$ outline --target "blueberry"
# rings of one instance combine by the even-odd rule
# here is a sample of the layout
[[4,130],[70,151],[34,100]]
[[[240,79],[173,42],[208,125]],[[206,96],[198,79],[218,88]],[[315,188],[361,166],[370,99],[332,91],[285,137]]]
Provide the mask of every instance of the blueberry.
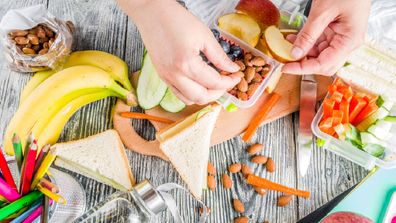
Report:
[[223,40],[222,41],[221,39],[220,44],[226,54],[228,54],[230,51],[230,44],[227,42]]
[[215,29],[211,29],[211,30],[217,41],[219,41],[220,37],[220,35],[219,31]]
[[234,54],[227,54],[227,55],[233,62],[236,58]]
[[230,51],[237,57],[238,57],[242,54],[242,50],[240,46],[234,45],[233,44],[230,48]]

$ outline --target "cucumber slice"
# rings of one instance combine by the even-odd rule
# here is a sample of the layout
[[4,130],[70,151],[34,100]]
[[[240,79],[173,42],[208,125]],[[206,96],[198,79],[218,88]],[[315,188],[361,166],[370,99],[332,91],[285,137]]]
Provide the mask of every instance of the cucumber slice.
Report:
[[359,124],[355,127],[359,130],[362,131],[366,131],[371,125],[377,121],[377,120],[382,119],[389,115],[389,111],[384,108],[385,107],[380,107],[378,110],[365,119]]
[[164,97],[167,89],[167,85],[160,78],[148,54],[144,54],[143,63],[142,67],[138,81],[137,90],[137,96],[139,104],[143,109],[150,109],[160,104],[161,101]]
[[369,144],[377,144],[381,145],[383,144],[377,137],[372,134],[368,132],[362,132],[360,133],[361,137],[361,141],[363,146],[365,146]]
[[183,102],[174,95],[172,91],[168,88],[163,98],[160,103],[160,106],[165,110],[172,113],[175,113],[179,112],[185,108],[186,106]]
[[391,110],[394,104],[394,102],[393,102],[386,97],[387,96],[382,96],[380,95],[377,100],[376,103],[379,107],[382,107],[389,111]]
[[396,116],[388,116],[384,118],[384,121],[395,123],[396,121]]
[[363,150],[372,155],[376,157],[382,157],[384,155],[385,147],[381,146],[383,145],[375,144],[367,144],[367,145],[363,147]]
[[367,131],[374,135],[376,137],[381,140],[384,140],[389,134],[392,127],[392,123],[382,120],[378,120],[376,123],[369,127]]

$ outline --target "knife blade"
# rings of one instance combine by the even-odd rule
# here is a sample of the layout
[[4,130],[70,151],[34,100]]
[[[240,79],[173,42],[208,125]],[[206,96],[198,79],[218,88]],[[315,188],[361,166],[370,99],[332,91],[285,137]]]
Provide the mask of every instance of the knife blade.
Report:
[[309,165],[313,147],[313,137],[311,128],[311,124],[313,119],[315,115],[315,111],[317,92],[317,83],[313,75],[304,75],[301,80],[300,99],[300,111],[299,124],[298,147],[298,161],[299,171],[301,176],[305,176]]

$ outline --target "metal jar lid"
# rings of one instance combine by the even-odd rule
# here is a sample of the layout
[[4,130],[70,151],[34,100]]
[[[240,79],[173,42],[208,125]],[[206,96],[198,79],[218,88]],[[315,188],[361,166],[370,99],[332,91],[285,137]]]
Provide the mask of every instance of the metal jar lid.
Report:
[[147,209],[148,209],[155,214],[159,213],[167,208],[166,204],[163,198],[162,197],[151,184],[148,180],[145,180],[139,183],[140,184],[135,185],[134,189],[136,193],[140,198],[143,202]]

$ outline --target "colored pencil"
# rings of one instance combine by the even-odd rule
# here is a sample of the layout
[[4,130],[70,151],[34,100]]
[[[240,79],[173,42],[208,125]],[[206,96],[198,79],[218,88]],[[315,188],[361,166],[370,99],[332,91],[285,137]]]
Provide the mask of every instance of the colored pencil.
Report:
[[31,145],[29,150],[24,160],[23,170],[22,171],[23,175],[21,175],[20,192],[21,195],[24,195],[28,193],[30,189],[31,184],[34,172],[35,160],[37,153],[37,142],[34,140],[33,144]]
[[3,197],[7,200],[11,202],[16,200],[21,197],[20,196],[17,191],[12,188],[11,187],[5,180],[1,179],[0,180],[0,195]]
[[2,196],[0,194],[0,202],[10,203],[9,202],[9,201]]
[[53,193],[53,192],[43,187],[39,184],[37,185],[37,189],[45,195],[48,196],[48,197],[56,202],[60,203],[65,204],[67,203],[66,199],[64,199],[61,195]]
[[51,147],[48,153],[44,158],[42,163],[35,174],[30,188],[32,190],[36,187],[40,179],[44,177],[45,174],[55,159],[56,157],[57,151],[55,147],[52,148]]
[[22,147],[21,142],[19,136],[14,133],[13,140],[12,138],[14,152],[15,154],[15,159],[17,163],[19,173],[21,170],[23,159]]
[[3,154],[1,147],[0,148],[0,169],[3,175],[4,180],[16,191],[17,191],[17,187],[16,186],[13,178],[9,168],[6,160]]
[[49,197],[45,196],[43,200],[43,210],[41,216],[41,221],[39,222],[44,223],[48,223],[49,213],[49,209],[50,201]]
[[4,220],[6,218],[16,212],[17,212],[23,208],[29,206],[37,200],[41,198],[44,195],[39,191],[34,191],[22,197],[8,205],[0,209],[0,221]]
[[11,223],[20,223],[22,222],[34,212],[32,211],[35,211],[42,203],[42,199],[38,199],[40,200],[35,201],[28,210],[27,210],[17,217],[10,222]]
[[39,154],[36,160],[36,162],[34,172],[38,172],[37,171],[43,160],[43,159],[47,154],[50,148],[50,145],[48,144],[46,145],[41,149]]
[[33,133],[30,133],[26,141],[25,147],[23,151],[23,156],[27,156],[26,155],[29,149],[30,144],[32,144],[34,140],[34,136]]
[[40,185],[45,188],[53,192],[54,193],[59,193],[59,187],[48,180],[44,178],[41,178],[39,182],[39,186]]
[[22,223],[31,223],[35,221],[35,220],[41,216],[42,210],[43,208],[41,204],[40,206],[35,209]]

